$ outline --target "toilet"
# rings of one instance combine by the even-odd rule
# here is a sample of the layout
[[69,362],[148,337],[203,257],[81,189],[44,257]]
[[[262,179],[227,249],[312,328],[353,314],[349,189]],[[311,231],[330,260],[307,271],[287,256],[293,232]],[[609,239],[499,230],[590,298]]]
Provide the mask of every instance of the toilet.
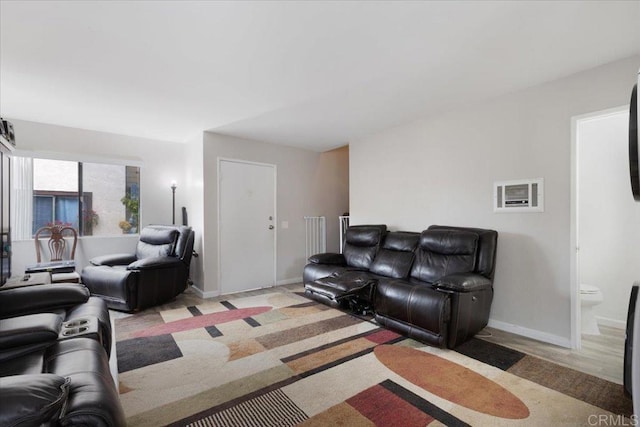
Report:
[[591,285],[581,284],[580,287],[581,313],[581,330],[582,334],[599,335],[600,333],[594,311],[593,312],[593,307],[603,302],[603,295],[599,288]]

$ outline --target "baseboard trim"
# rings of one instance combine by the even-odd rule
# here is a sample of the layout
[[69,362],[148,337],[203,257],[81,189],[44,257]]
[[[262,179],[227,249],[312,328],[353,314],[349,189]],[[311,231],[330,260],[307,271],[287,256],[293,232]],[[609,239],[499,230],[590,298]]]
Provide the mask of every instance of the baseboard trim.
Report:
[[604,317],[596,316],[597,323],[600,325],[619,329],[626,329],[626,323],[627,322],[614,319]]
[[[204,292],[198,287],[195,284],[191,286],[191,289],[195,294],[204,299],[217,297],[221,295],[220,291],[216,291]],[[276,282],[276,286],[282,285],[286,285],[298,283],[302,283],[302,277],[296,277],[294,278],[280,280]],[[255,289],[260,289],[259,287]]]
[[298,283],[302,283],[303,280],[302,277],[295,277],[295,278],[280,280],[276,282],[276,286],[293,284]]
[[487,326],[500,330],[544,342],[567,348],[571,348],[571,343],[570,339],[540,331],[496,320],[490,319]]
[[199,296],[199,297],[204,299],[216,297],[220,295],[220,292],[218,291],[203,292],[201,289],[194,285],[191,285],[191,290]]

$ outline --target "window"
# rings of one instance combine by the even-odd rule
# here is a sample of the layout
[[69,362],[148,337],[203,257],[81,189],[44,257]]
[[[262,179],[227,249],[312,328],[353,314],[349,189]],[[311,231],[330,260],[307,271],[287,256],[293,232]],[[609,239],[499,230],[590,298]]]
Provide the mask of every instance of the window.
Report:
[[139,188],[140,172],[138,167],[119,165],[32,158],[27,159],[14,156],[14,189],[16,199],[22,199],[23,203],[16,203],[16,212],[12,217],[18,239],[27,239],[32,237],[38,229],[49,224],[62,224],[69,225],[76,229],[81,236],[104,236],[128,233],[137,233],[139,220],[139,204],[140,192]]
[[[52,223],[60,223],[67,224],[79,231],[79,217],[78,212],[79,208],[78,199],[78,193],[64,192],[34,191],[33,202],[33,219],[32,234],[42,227]],[[85,227],[85,235],[92,235],[91,223],[89,228]],[[84,198],[86,202],[87,197],[86,192]]]

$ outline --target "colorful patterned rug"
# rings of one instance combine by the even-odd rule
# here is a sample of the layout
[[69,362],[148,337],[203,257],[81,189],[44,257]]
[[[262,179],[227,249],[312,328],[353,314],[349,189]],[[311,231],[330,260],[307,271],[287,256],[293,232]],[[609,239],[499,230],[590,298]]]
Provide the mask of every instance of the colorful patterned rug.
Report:
[[152,310],[116,320],[117,348],[121,400],[130,426],[276,426],[309,425],[377,426],[474,425],[630,425],[631,400],[624,396],[621,386],[478,339],[472,339],[454,351],[434,348],[384,329],[372,322],[308,300],[299,292],[276,289],[257,296],[230,296],[228,300],[170,309]]

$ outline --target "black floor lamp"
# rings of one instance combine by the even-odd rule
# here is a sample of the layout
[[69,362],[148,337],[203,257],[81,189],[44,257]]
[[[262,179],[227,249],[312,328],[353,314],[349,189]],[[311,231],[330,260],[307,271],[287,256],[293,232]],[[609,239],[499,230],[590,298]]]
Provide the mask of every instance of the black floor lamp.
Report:
[[177,186],[176,180],[171,182],[172,198],[172,224],[175,225],[175,193]]

